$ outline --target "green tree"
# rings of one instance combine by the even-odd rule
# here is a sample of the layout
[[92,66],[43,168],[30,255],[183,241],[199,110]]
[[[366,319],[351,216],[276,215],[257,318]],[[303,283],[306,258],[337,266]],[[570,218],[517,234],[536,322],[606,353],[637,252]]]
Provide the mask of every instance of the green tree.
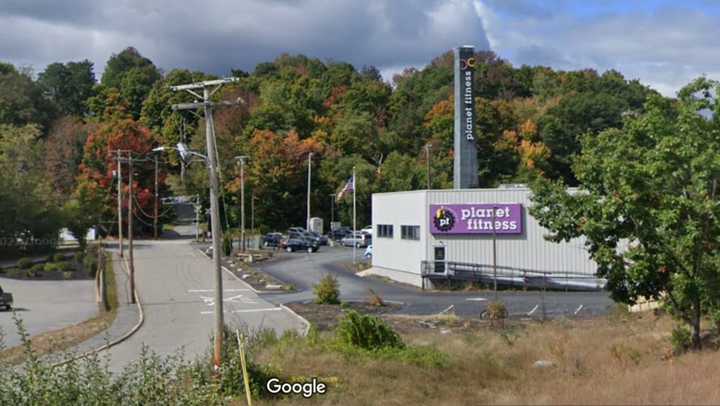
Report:
[[[701,318],[718,305],[720,292],[720,194],[720,117],[720,104],[710,98],[698,98],[697,95],[720,90],[717,83],[700,79],[685,89],[676,105],[658,96],[652,96],[646,105],[646,112],[635,117],[629,117],[622,129],[608,129],[596,136],[586,135],[581,140],[581,152],[572,167],[581,186],[577,192],[569,193],[562,182],[540,181],[533,186],[534,207],[530,210],[541,224],[554,232],[552,239],[558,241],[584,236],[590,257],[598,264],[598,274],[606,278],[614,299],[626,303],[633,303],[641,297],[662,300],[671,312],[693,329],[693,346],[700,347]],[[716,112],[713,119],[698,113],[703,110]]]
[[96,80],[93,70],[93,63],[88,60],[84,60],[79,62],[57,63],[53,63],[47,66],[45,70],[38,75],[38,84],[43,90],[46,96],[56,104],[62,114],[82,117],[88,113],[87,101],[90,97],[94,96]]
[[29,124],[38,124],[42,130],[46,129],[57,114],[57,108],[52,102],[43,96],[43,89],[34,82],[29,71],[19,71],[12,65],[0,62],[0,99],[0,124],[7,124],[17,126],[23,126]]
[[[161,74],[152,61],[141,55],[134,47],[130,47],[117,54],[113,54],[107,62],[101,81],[101,85],[96,89],[97,95],[88,102],[91,106],[107,106],[108,92],[112,89],[116,89],[128,111],[135,120],[140,119],[143,103],[153,87],[154,83],[161,79]],[[100,108],[96,107],[93,112],[97,114],[102,112]]]
[[0,246],[0,255],[38,252],[53,248],[57,241],[59,231],[62,225],[62,213],[54,203],[51,188],[45,177],[43,161],[44,153],[44,143],[40,140],[41,132],[37,126],[31,125],[20,127],[0,125],[0,219],[0,235],[2,239]]

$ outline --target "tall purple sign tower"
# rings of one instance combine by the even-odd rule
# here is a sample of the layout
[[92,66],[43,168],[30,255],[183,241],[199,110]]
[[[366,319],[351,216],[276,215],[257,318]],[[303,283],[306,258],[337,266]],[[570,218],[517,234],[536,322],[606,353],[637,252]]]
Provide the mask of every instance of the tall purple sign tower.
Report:
[[475,123],[474,77],[475,59],[473,46],[462,46],[454,50],[454,87],[455,111],[454,134],[454,189],[473,188],[478,187],[478,170]]

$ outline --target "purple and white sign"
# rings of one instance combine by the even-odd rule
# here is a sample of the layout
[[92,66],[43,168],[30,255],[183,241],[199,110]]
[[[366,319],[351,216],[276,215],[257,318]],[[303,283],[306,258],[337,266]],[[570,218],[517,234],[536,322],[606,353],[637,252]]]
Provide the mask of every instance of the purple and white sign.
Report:
[[429,227],[432,234],[494,234],[517,235],[523,233],[522,212],[522,204],[446,204],[444,205],[430,205]]

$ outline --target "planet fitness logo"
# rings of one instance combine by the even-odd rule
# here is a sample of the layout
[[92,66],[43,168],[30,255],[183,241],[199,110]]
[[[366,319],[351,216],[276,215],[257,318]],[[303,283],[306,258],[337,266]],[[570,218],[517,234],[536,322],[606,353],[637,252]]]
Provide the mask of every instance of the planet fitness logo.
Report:
[[436,212],[434,216],[433,221],[435,228],[440,231],[445,232],[452,230],[455,225],[455,215],[451,210],[444,207],[440,207]]

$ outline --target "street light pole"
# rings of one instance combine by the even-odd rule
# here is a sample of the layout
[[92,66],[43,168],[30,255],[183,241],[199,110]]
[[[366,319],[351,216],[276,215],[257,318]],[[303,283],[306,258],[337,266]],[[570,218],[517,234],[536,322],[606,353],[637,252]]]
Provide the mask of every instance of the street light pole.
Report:
[[242,252],[246,252],[245,220],[245,197],[244,189],[245,191],[244,180],[244,171],[245,161],[247,158],[247,156],[238,156],[234,158],[240,161],[240,166],[241,190],[241,248]]
[[[174,105],[174,109],[178,110],[203,108],[206,122],[206,140],[208,173],[210,184],[210,198],[213,256],[215,280],[214,304],[215,310],[214,359],[215,370],[219,370],[222,360],[222,346],[224,330],[223,299],[223,290],[221,260],[222,250],[221,246],[222,236],[219,213],[219,203],[218,198],[219,192],[214,125],[212,110],[214,105],[235,105],[235,102],[226,102],[212,103],[210,98],[223,84],[238,81],[235,77],[170,87],[175,91],[185,90],[199,99],[203,99],[202,103],[186,103]],[[194,90],[202,89],[202,96]],[[211,93],[210,87],[214,87]]]
[[306,225],[306,229],[310,232],[311,204],[310,198],[311,192],[311,173],[312,161],[311,159],[313,154],[311,151],[308,155],[308,169],[307,192],[307,208]]
[[335,197],[336,197],[335,194],[329,194],[329,195],[331,198],[331,221],[330,228],[332,228],[332,224],[334,223],[334,215]]

